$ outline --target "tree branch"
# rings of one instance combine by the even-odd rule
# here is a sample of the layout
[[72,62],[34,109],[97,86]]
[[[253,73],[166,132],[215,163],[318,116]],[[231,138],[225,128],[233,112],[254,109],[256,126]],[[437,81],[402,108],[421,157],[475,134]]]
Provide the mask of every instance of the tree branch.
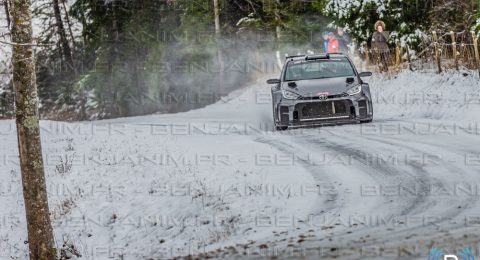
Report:
[[15,43],[7,42],[0,40],[0,43],[9,45],[14,46],[35,46],[44,47],[49,46],[53,46],[56,44],[41,44],[29,43],[25,43],[19,44],[21,43]]

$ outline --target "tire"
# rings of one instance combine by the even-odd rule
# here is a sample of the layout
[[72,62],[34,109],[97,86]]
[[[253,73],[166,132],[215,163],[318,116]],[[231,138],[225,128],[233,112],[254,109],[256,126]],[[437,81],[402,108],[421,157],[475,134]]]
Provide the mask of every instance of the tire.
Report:
[[288,126],[280,126],[276,125],[275,121],[275,117],[276,111],[277,110],[273,109],[273,121],[275,126],[275,130],[278,131],[284,131],[288,129]]
[[370,123],[374,120],[372,119],[367,120],[361,121],[362,124]]

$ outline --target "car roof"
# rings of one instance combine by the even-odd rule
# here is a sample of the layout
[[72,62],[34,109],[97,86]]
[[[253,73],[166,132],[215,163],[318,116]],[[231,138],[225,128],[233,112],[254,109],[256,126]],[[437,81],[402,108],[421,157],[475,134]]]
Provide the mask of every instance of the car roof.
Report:
[[319,54],[309,54],[311,55],[303,54],[295,55],[291,56],[287,56],[286,59],[288,61],[311,60],[324,59],[326,60],[332,58],[340,58],[342,57],[347,58],[347,55],[346,55],[342,53],[321,53]]

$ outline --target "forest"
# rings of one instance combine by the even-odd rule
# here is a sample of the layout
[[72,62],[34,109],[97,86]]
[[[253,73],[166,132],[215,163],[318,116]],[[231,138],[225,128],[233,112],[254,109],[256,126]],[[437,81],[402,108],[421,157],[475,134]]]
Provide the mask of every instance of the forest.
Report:
[[[278,70],[275,60],[275,51],[295,53],[309,50],[320,52],[323,45],[322,32],[335,30],[342,26],[359,48],[370,44],[375,21],[382,18],[391,34],[389,45],[395,46],[396,40],[407,46],[413,51],[421,49],[423,44],[431,40],[430,32],[469,32],[480,28],[477,0],[354,0],[296,0],[292,1],[278,0],[147,0],[143,1],[125,0],[32,0],[33,10],[37,80],[42,118],[68,121],[102,119],[159,113],[175,113],[201,107],[215,102],[231,91],[240,88],[257,74],[265,74]],[[0,42],[2,80],[0,84],[0,118],[11,118],[13,114],[13,89],[11,80],[8,76],[11,70],[8,58],[11,46]],[[3,0],[0,35],[3,42],[8,42],[11,23],[9,7],[14,0]]]

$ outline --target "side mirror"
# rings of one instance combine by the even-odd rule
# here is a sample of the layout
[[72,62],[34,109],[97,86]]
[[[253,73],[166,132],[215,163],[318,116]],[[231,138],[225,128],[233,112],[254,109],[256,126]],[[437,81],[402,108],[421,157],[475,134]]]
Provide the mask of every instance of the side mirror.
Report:
[[372,72],[361,72],[359,75],[359,77],[369,77],[373,75]]
[[266,83],[271,84],[278,84],[282,82],[278,79],[270,79],[266,81],[268,82]]

